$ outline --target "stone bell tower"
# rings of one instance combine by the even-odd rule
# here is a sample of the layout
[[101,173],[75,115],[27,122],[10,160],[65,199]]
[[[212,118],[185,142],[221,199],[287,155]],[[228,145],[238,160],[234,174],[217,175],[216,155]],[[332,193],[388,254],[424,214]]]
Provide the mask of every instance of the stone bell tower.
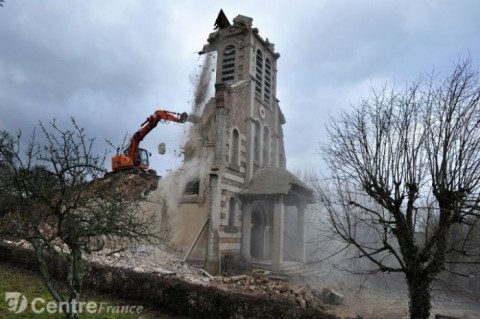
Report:
[[232,26],[221,9],[215,24],[216,32],[209,34],[208,43],[203,49],[204,53],[215,51],[217,55],[215,84],[217,104],[217,108],[224,108],[228,116],[225,123],[229,129],[225,132],[224,141],[225,148],[217,150],[224,156],[217,159],[240,172],[246,174],[246,184],[259,167],[285,167],[285,155],[282,126],[286,122],[276,98],[277,68],[277,61],[281,54],[275,52],[275,46],[268,39],[264,40],[259,34],[259,30],[252,27],[252,18],[240,15],[234,18]]
[[269,264],[273,270],[281,271],[283,266],[284,234],[284,217],[286,205],[296,207],[298,219],[297,246],[297,261],[304,261],[304,206],[312,200],[312,190],[287,170],[282,126],[286,122],[276,97],[277,83],[277,64],[280,54],[276,53],[274,44],[260,36],[258,29],[252,27],[253,19],[242,15],[236,16],[231,24],[221,9],[214,25],[214,32],[210,34],[200,54],[214,56],[215,94],[206,105],[197,127],[199,137],[196,142],[201,141],[201,151],[196,153],[202,163],[196,189],[196,194],[184,199],[176,209],[175,218],[192,226],[192,235],[186,234],[184,243],[194,242],[188,253],[195,247],[192,259],[204,259],[207,272],[216,273],[222,270],[222,261],[228,255],[242,256],[247,263],[259,261]]

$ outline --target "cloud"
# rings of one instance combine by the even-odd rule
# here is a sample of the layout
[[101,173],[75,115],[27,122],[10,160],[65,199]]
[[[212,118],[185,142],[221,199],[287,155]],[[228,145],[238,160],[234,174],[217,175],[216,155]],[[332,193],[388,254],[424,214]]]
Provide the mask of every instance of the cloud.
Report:
[[[475,63],[480,49],[480,3],[473,1],[395,1],[365,0],[305,1],[295,2],[280,0],[274,3],[254,1],[222,1],[218,0],[170,2],[147,0],[142,2],[122,0],[113,1],[75,0],[7,1],[0,11],[0,127],[13,132],[19,129],[28,131],[40,120],[46,121],[55,118],[66,123],[71,115],[100,142],[107,138],[119,144],[127,132],[133,133],[155,109],[189,111],[194,90],[189,77],[197,72],[199,61],[196,54],[205,44],[218,12],[222,7],[230,21],[238,14],[250,16],[263,37],[273,42],[281,56],[278,62],[277,94],[287,121],[284,128],[288,165],[293,170],[306,164],[314,165],[321,159],[312,153],[325,134],[324,126],[330,114],[341,108],[347,108],[368,93],[369,85],[393,80],[400,82],[416,78],[419,73],[432,70],[447,71],[459,55],[471,54]],[[179,145],[185,138],[186,126],[169,124],[158,127],[141,145],[153,151],[159,142],[167,142],[167,156],[153,156],[153,168],[160,173],[179,165]]]

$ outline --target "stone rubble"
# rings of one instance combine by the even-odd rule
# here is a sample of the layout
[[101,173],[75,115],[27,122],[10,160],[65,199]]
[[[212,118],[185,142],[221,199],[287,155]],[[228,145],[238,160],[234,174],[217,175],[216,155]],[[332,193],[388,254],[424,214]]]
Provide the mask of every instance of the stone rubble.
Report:
[[[210,285],[225,290],[265,296],[282,296],[296,303],[299,307],[326,310],[331,305],[339,305],[343,303],[343,295],[329,288],[324,288],[322,292],[303,286],[272,278],[268,270],[255,269],[245,274],[230,276],[213,276],[204,270],[184,262],[173,255],[158,248],[143,246],[118,251],[105,249],[91,254],[84,254],[85,261],[132,270],[138,272],[155,274],[159,276],[171,276],[190,283],[206,286]],[[24,246],[29,246],[25,241],[18,242],[4,241],[8,244]]]
[[325,303],[333,305],[340,305],[342,304],[345,296],[336,291],[330,288],[324,288],[322,291],[322,298]]
[[100,264],[127,269],[131,269],[137,272],[149,273],[156,274],[160,276],[173,276],[177,278],[194,284],[205,285],[209,285],[211,279],[204,275],[202,270],[196,267],[190,265],[180,260],[171,254],[157,248],[141,246],[134,249],[129,249],[122,251],[110,251],[106,250],[99,252],[92,253],[91,255],[85,255],[85,259],[91,262],[95,262]]
[[343,296],[328,287],[321,292],[302,286],[280,280],[270,278],[270,272],[265,270],[257,269],[245,274],[230,276],[212,276],[202,269],[188,264],[168,253],[157,248],[147,247],[138,247],[135,249],[130,249],[119,252],[104,251],[91,254],[85,257],[89,261],[111,266],[134,270],[135,271],[156,274],[160,276],[171,276],[194,284],[215,286],[221,289],[265,296],[282,296],[287,298],[298,304],[302,308],[312,308],[325,310],[326,304],[335,305],[340,305],[343,301]]
[[269,278],[270,272],[264,270],[256,269],[249,272],[251,273],[234,276],[218,276],[213,279],[213,284],[220,287],[255,294],[270,296],[283,296],[297,303],[300,308],[311,308],[325,310],[323,299],[318,296],[318,292],[312,290],[306,287],[297,285],[279,280]]
[[296,303],[300,308],[311,308],[325,310],[327,305],[339,305],[343,303],[343,295],[330,288],[324,288],[321,292],[302,286],[271,278],[269,271],[258,269],[253,270],[246,274],[230,276],[213,276],[204,270],[182,261],[173,255],[159,249],[150,247],[136,247],[138,248],[117,252],[105,251],[99,252],[86,256],[87,260],[111,266],[135,270],[133,271],[155,274],[162,276],[172,276],[190,283],[202,285],[212,285],[224,290],[237,291],[250,294],[254,294],[266,296],[282,296]]

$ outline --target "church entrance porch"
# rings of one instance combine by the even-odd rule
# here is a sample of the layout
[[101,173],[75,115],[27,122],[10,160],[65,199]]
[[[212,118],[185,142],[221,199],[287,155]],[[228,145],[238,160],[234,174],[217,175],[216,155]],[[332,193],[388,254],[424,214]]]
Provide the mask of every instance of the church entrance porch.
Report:
[[[313,197],[311,189],[284,168],[266,168],[258,171],[253,177],[249,188],[240,193],[244,203],[242,226],[242,256],[250,263],[270,264],[270,270],[277,272],[282,271],[285,266],[285,256],[295,255],[296,261],[305,262],[305,208],[306,204],[313,201]],[[285,254],[285,217],[287,206],[296,207],[296,229],[291,253]]]

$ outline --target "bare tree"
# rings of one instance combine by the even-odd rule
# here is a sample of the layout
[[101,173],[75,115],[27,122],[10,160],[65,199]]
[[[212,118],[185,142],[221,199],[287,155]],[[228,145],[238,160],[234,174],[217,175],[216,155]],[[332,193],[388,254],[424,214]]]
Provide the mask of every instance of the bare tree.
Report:
[[369,272],[399,272],[404,274],[409,291],[411,318],[428,318],[431,306],[431,294],[432,284],[440,273],[445,271],[468,277],[468,268],[451,268],[450,264],[474,265],[479,263],[478,231],[480,192],[480,74],[472,68],[470,59],[458,61],[449,77],[442,79],[432,76],[425,76],[402,89],[386,87],[374,91],[371,97],[364,100],[350,111],[345,111],[331,121],[328,127],[329,143],[322,144],[321,153],[330,170],[330,177],[316,184],[320,201],[328,213],[330,224],[337,238],[359,250],[359,256],[368,259],[372,266]]
[[[122,182],[122,177],[102,179],[104,172],[104,156],[94,154],[93,139],[89,139],[81,128],[72,119],[72,129],[63,131],[53,122],[47,127],[40,123],[41,139],[37,139],[38,134],[33,134],[26,147],[23,147],[21,135],[14,137],[4,131],[0,135],[0,166],[1,170],[0,191],[0,234],[27,241],[33,247],[43,280],[50,293],[62,306],[67,318],[79,318],[76,306],[79,301],[85,269],[82,259],[83,254],[101,250],[108,244],[123,244],[153,241],[157,238],[150,228],[154,224],[153,217],[141,211],[139,197],[119,192],[118,187]],[[51,276],[54,269],[50,269],[45,259],[46,255],[60,256],[67,262],[67,272],[66,285],[70,296],[63,296],[57,288]]]

